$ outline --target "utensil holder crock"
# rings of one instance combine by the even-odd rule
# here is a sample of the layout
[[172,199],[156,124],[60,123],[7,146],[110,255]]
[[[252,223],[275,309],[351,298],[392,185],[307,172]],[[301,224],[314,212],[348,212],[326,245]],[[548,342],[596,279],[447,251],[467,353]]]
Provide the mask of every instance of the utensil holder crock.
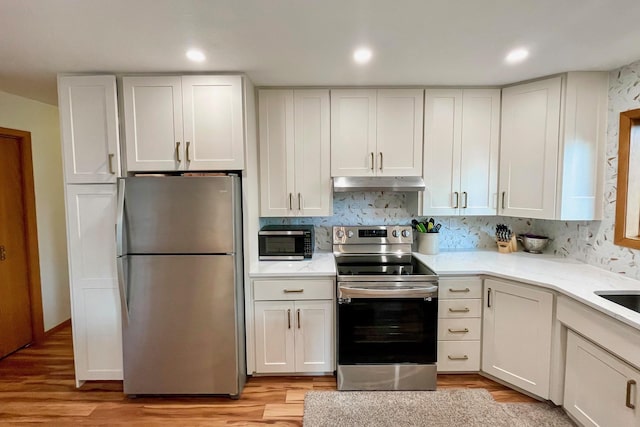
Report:
[[439,233],[417,233],[418,243],[418,252],[424,254],[435,254],[439,253]]

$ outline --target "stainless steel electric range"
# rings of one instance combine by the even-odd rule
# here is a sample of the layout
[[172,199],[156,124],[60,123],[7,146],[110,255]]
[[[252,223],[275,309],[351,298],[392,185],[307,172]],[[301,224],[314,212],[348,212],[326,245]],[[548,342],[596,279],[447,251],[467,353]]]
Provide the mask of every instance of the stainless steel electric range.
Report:
[[333,228],[333,247],[337,268],[337,377],[339,390],[435,390],[436,384],[438,285],[438,275],[411,255],[413,235],[411,226],[342,226]]

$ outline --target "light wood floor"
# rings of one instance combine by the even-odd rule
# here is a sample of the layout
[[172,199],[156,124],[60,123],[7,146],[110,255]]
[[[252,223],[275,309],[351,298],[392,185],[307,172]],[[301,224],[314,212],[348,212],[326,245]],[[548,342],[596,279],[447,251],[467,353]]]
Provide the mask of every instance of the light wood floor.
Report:
[[[89,382],[79,389],[75,389],[71,333],[71,328],[67,327],[49,336],[43,344],[21,350],[0,361],[0,425],[29,422],[38,422],[50,425],[134,425],[244,426],[249,425],[302,426],[304,393],[311,390],[335,390],[336,385],[334,377],[259,377],[249,379],[240,399],[200,397],[186,398],[145,398],[129,399],[123,395],[121,381],[99,381]],[[478,375],[440,375],[438,379],[438,388],[486,388],[498,402],[533,402],[534,400]]]

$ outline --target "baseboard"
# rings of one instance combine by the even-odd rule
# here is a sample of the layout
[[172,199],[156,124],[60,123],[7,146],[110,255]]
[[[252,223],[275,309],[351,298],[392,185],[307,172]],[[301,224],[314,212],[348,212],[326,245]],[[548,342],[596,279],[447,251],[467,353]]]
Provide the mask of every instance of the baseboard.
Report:
[[46,338],[56,333],[61,330],[71,326],[71,319],[68,319],[54,327],[46,331],[45,332],[45,338]]

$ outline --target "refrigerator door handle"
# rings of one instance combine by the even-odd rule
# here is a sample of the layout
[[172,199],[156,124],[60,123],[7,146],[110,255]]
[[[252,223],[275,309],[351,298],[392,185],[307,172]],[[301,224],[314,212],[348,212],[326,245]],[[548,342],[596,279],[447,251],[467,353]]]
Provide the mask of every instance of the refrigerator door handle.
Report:
[[128,287],[126,283],[126,278],[124,268],[124,261],[123,257],[117,257],[117,274],[118,284],[122,315],[123,327],[128,326],[129,322],[129,318],[128,297]]
[[125,179],[118,179],[117,194],[117,201],[116,224],[116,246],[117,256],[119,257],[123,255],[123,239],[124,227],[123,223],[124,217],[124,209],[125,187]]

